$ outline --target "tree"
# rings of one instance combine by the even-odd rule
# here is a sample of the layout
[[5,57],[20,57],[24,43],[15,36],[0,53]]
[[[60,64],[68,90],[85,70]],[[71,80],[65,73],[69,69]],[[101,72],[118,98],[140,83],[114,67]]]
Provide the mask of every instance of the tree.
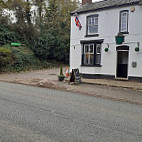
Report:
[[2,22],[0,26],[0,46],[6,45],[7,44],[11,44],[11,42],[15,42],[18,41],[18,34],[13,31],[11,31],[10,27],[7,25],[3,23],[5,22],[0,21]]
[[48,0],[33,0],[33,4],[37,9],[36,13],[35,11],[36,15],[35,13],[36,17],[36,25],[37,23],[39,30],[43,24],[43,21],[45,13],[47,6],[47,4]]
[[[76,9],[78,3],[76,1],[68,0],[49,0],[48,3],[48,8],[47,6],[44,10],[46,11],[42,18],[42,28],[40,28],[41,36],[38,41],[39,42],[34,42],[38,45],[35,45],[36,49],[33,50],[36,52],[36,55],[42,57],[50,59],[55,59],[59,61],[63,61],[68,62],[69,55],[69,51],[70,33],[70,12]],[[56,44],[52,42],[52,44],[51,45],[48,41],[48,37],[50,39],[51,37],[55,37],[52,39],[57,42]],[[49,45],[52,47],[52,50],[50,50]],[[44,33],[44,36],[42,36],[42,33]],[[47,42],[44,41],[46,40]],[[52,52],[51,54],[49,53]]]
[[57,39],[55,35],[54,37],[53,31],[54,33],[54,29],[51,29],[49,30],[45,33],[40,36],[39,39],[38,38],[35,42],[35,46],[34,51],[36,55],[37,56],[41,59],[47,60],[48,59],[50,60],[55,59],[55,50],[58,45],[58,39]]
[[47,15],[47,19],[48,23],[47,24],[49,28],[52,27],[56,30],[56,38],[58,39],[59,43],[55,50],[55,56],[56,60],[68,62],[69,57],[69,53],[70,37],[70,12],[71,12],[77,8],[78,2],[70,0],[49,0],[49,5]]
[[[20,41],[18,42],[24,43],[30,47],[40,59],[53,59],[63,61],[67,61],[69,56],[69,52],[70,32],[70,12],[76,9],[78,4],[79,3],[74,0],[21,0],[0,0],[0,22],[2,23],[3,20],[3,24],[7,26],[3,29],[2,27],[3,33],[3,39],[2,39],[0,44],[4,44],[9,43],[13,40],[15,42]],[[1,16],[3,9],[11,10],[13,11],[16,18],[16,21],[12,22],[10,22],[9,17],[7,17]],[[5,34],[9,36],[10,34],[10,38],[6,38]],[[33,22],[33,18],[35,19]],[[4,34],[4,30],[6,31]]]

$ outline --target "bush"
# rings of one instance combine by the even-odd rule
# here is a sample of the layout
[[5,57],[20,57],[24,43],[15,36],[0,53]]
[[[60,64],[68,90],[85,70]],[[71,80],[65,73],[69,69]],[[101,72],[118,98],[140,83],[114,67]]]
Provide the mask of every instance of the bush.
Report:
[[7,45],[5,44],[10,44],[10,43],[18,40],[18,34],[10,30],[7,26],[1,25],[0,26],[0,46]]
[[56,60],[59,61],[64,62],[62,63],[68,64],[69,62],[69,47],[67,45],[61,44],[61,45],[57,47],[55,51],[55,55],[54,55]]
[[46,60],[46,59],[50,59],[50,60],[54,59],[54,55],[55,49],[58,43],[57,38],[53,35],[50,33],[47,33],[43,34],[43,35],[39,37],[39,39],[35,41],[35,46],[33,50],[35,53],[35,55],[41,59]]
[[0,50],[1,68],[2,70],[0,71],[14,71],[18,72],[32,69],[40,69],[47,68],[51,66],[52,66],[52,64],[44,60],[43,61],[38,59],[30,49],[25,47],[10,47],[8,44],[7,46],[1,47]]
[[[68,38],[60,40],[62,39],[61,38],[60,36],[56,35],[55,34],[53,30],[49,30],[48,33],[45,33],[42,35],[36,40],[35,41],[35,45],[33,49],[33,51],[38,58],[42,60],[53,60],[60,61],[64,63],[69,63],[69,40],[67,39]],[[65,37],[62,37],[62,38],[66,38]]]
[[14,63],[11,67],[10,70],[17,71],[17,72],[25,70],[30,70],[28,69],[34,68],[34,67],[37,63],[38,62],[34,55],[34,54],[29,48],[23,47],[13,47],[11,48],[12,54],[13,54],[15,58]]
[[8,70],[7,69],[8,67],[13,64],[14,58],[13,54],[12,54],[11,50],[3,47],[0,47],[0,71]]

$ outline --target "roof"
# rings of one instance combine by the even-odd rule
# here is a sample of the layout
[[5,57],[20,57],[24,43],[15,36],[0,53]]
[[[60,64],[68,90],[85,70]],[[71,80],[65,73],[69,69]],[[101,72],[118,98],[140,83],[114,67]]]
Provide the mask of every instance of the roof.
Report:
[[82,13],[94,11],[99,10],[111,8],[123,6],[127,5],[142,4],[142,0],[104,0],[102,1],[89,4],[88,3],[84,5],[81,6],[74,11],[70,13],[72,14],[77,13]]

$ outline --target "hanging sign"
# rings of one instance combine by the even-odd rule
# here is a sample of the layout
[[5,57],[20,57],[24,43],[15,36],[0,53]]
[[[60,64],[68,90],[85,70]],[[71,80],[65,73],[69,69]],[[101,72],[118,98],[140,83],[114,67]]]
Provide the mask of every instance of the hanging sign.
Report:
[[79,72],[79,69],[77,67],[76,69],[72,69],[74,70],[75,80],[76,82],[81,83],[82,81],[81,80],[81,76]]
[[70,81],[68,82],[74,82],[81,83],[82,82],[80,72],[79,74],[79,69],[77,67],[76,69],[72,69],[71,78],[70,76]]

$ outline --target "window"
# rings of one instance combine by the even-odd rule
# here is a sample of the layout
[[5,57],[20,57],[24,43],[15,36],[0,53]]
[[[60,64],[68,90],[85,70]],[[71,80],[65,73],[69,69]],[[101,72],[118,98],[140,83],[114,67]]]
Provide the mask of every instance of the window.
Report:
[[101,44],[99,43],[84,43],[82,47],[83,48],[82,53],[82,65],[85,65],[88,66],[86,65],[91,66],[100,65],[101,63]]
[[94,45],[92,44],[85,44],[84,47],[84,65],[93,65],[94,63]]
[[98,34],[98,15],[94,15],[92,16],[88,16],[87,19],[87,35],[93,35]]
[[120,14],[120,32],[123,33],[127,33],[128,31],[128,11],[127,10],[125,11],[121,11]]
[[96,46],[96,64],[100,64],[101,56],[101,46],[102,45],[98,44]]

